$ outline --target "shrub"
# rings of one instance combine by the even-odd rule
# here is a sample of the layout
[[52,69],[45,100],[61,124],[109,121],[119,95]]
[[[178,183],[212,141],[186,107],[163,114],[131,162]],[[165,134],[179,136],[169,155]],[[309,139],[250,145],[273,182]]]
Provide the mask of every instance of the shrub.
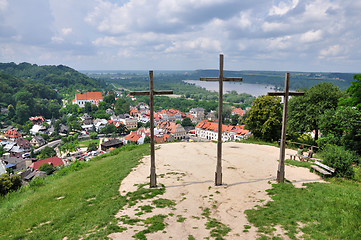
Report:
[[336,176],[341,177],[349,178],[353,178],[354,174],[353,168],[352,167],[352,163],[358,161],[358,156],[353,152],[346,150],[343,146],[331,145],[327,145],[323,150],[321,153],[322,158],[323,156],[324,162],[325,164],[333,168],[335,168],[335,172]]
[[98,146],[96,142],[90,142],[88,146],[87,151],[96,151],[98,148]]
[[12,182],[11,190],[14,190],[15,191],[19,189],[22,185],[22,181],[20,175],[16,174],[17,175],[12,175],[10,178],[11,184]]
[[0,176],[0,196],[3,195],[4,195],[11,191],[14,191],[20,188],[22,185],[21,177],[19,175],[15,175],[9,176],[8,174],[4,174]]
[[89,136],[90,136],[90,139],[96,139],[98,136],[99,135],[95,132],[91,132]]
[[10,176],[8,174],[4,174],[0,176],[0,195],[4,195],[8,193],[10,191],[12,184],[10,180]]
[[42,171],[46,172],[47,175],[49,175],[55,171],[55,170],[52,165],[51,165],[47,163],[42,163],[40,167],[39,168],[40,171]]
[[84,168],[85,167],[89,166],[88,163],[84,162],[77,161],[67,166],[63,166],[58,170],[57,171],[55,175],[58,176],[64,176],[69,174],[69,173],[78,171]]

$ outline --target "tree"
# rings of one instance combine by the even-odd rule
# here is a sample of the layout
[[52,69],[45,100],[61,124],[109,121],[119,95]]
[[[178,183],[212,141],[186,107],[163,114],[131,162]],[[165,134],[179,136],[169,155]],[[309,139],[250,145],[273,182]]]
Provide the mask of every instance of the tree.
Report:
[[288,120],[288,124],[289,130],[296,132],[307,132],[315,130],[315,142],[318,138],[319,127],[320,123],[320,119],[324,112],[328,109],[336,109],[338,103],[338,99],[343,96],[342,91],[336,86],[330,83],[323,82],[316,85],[305,91],[305,95],[292,97],[289,101]]
[[91,113],[92,111],[92,104],[90,102],[86,102],[84,108],[84,112],[87,113]]
[[50,164],[48,163],[42,163],[40,167],[39,168],[40,171],[46,172],[47,175],[49,175],[55,171],[54,167]]
[[41,150],[40,154],[38,156],[39,159],[43,159],[48,158],[55,156],[56,156],[56,151],[52,148],[47,146],[42,150]]
[[17,104],[15,114],[15,121],[20,124],[24,124],[29,118],[31,114],[30,107],[24,104]]
[[114,104],[115,102],[115,95],[112,93],[109,94],[103,97],[103,101],[109,105]]
[[7,194],[10,190],[12,186],[11,179],[10,181],[10,176],[7,174],[2,174],[0,177],[0,196],[3,195]]
[[90,142],[87,149],[88,153],[90,151],[96,151],[98,147],[97,143],[95,142]]
[[12,175],[11,178],[9,174],[4,174],[0,176],[0,196],[3,195],[4,195],[13,190],[14,191],[21,187],[22,185],[21,177],[18,175]]
[[[223,122],[226,118],[230,118],[232,110],[232,107],[229,105],[225,105],[223,106],[222,115],[222,120]],[[215,113],[215,115],[218,119],[218,107]]]
[[107,124],[106,126],[101,129],[100,133],[104,134],[108,134],[117,132],[117,127],[113,124]]
[[339,104],[340,105],[347,106],[356,107],[359,109],[361,109],[361,74],[358,74],[353,76],[353,79],[357,80],[351,83],[353,84],[346,90],[346,91],[349,96],[346,98],[341,98]]
[[96,132],[92,132],[89,134],[90,138],[91,139],[95,139],[99,136],[98,135]]
[[275,97],[262,95],[255,100],[252,105],[251,110],[249,110],[248,116],[245,122],[247,129],[249,129],[255,137],[267,141],[272,141],[276,140],[280,138],[281,131],[282,117],[282,106],[280,102],[280,97]]
[[130,109],[129,111],[129,103],[125,100],[127,99],[121,98],[119,98],[115,103],[115,105],[114,110],[117,115],[127,113],[129,113]]
[[328,110],[321,116],[320,121],[320,129],[322,133],[322,138],[320,138],[318,142],[321,148],[328,144],[333,144],[343,146],[348,150],[356,151],[357,153],[361,155],[361,113],[358,109],[351,107],[347,107],[341,106],[334,110]]
[[188,126],[193,126],[192,120],[188,117],[185,117],[185,119],[184,117],[181,123],[181,124],[183,127]]
[[144,140],[144,144],[149,143],[150,143],[151,140],[149,136],[147,136],[149,135],[145,136]]
[[241,117],[237,114],[235,114],[231,116],[231,125],[235,126],[239,123],[239,119]]
[[15,109],[13,105],[11,104],[9,105],[8,106],[8,118],[11,119],[15,116]]

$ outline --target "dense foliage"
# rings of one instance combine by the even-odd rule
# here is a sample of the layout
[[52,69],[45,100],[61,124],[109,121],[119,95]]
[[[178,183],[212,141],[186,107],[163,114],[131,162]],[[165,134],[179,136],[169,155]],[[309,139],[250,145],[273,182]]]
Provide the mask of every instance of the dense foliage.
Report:
[[20,124],[23,124],[32,116],[42,115],[46,118],[59,117],[59,111],[61,107],[61,98],[58,93],[46,85],[39,83],[30,83],[23,80],[0,72],[0,93],[1,91],[0,99],[1,115],[0,117],[2,121],[9,122],[13,121]]
[[354,173],[352,166],[353,163],[358,163],[359,159],[359,158],[355,153],[345,150],[346,149],[342,146],[332,145],[327,145],[323,150],[321,154],[323,158],[323,163],[331,167],[335,168],[335,172],[336,176],[340,177],[351,178],[353,177]]
[[338,104],[338,99],[343,96],[342,91],[336,86],[330,83],[321,83],[314,86],[309,89],[304,91],[305,92],[304,96],[298,96],[292,97],[289,101],[288,120],[288,124],[289,130],[296,132],[310,132],[315,130],[315,140],[319,139],[318,138],[319,126],[321,122],[320,120],[322,115],[326,110],[331,109],[335,110]]
[[267,141],[274,141],[279,139],[281,134],[282,114],[282,106],[280,102],[280,98],[278,97],[267,96],[263,95],[258,98],[253,102],[251,110],[249,110],[247,119],[246,119],[245,123],[254,136],[255,137]]
[[22,183],[22,181],[20,175],[14,175],[10,176],[7,174],[2,174],[0,177],[0,196],[4,195],[11,191],[14,191],[21,187]]
[[4,73],[23,79],[27,82],[32,84],[37,83],[43,84],[48,86],[52,89],[56,89],[62,93],[68,93],[74,90],[80,89],[84,91],[99,90],[102,88],[106,88],[104,82],[97,80],[92,79],[81,73],[69,67],[63,65],[53,66],[39,66],[35,64],[25,63],[26,62],[18,64],[12,63],[0,63],[0,72]]
[[356,74],[358,75],[354,75],[353,79],[357,81],[352,82],[352,84],[346,91],[349,96],[341,99],[340,101],[340,105],[355,107],[361,110],[361,74]]

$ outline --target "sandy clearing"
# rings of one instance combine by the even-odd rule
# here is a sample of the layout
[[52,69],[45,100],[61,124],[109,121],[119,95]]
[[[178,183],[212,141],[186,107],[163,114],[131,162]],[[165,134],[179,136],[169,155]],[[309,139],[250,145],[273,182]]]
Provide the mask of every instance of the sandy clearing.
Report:
[[[257,238],[256,228],[252,226],[249,232],[243,232],[245,225],[252,225],[247,221],[244,211],[253,208],[257,205],[261,205],[270,200],[265,190],[272,188],[270,184],[275,182],[279,155],[279,148],[269,146],[229,142],[223,144],[223,186],[214,186],[214,174],[216,166],[216,144],[211,142],[193,143],[181,143],[165,144],[157,146],[156,157],[157,178],[158,184],[164,184],[166,188],[166,193],[158,197],[172,200],[177,203],[174,210],[167,208],[155,208],[151,213],[147,213],[138,217],[144,219],[159,214],[171,214],[164,220],[168,224],[164,230],[146,235],[148,239],[187,239],[190,234],[196,239],[203,239],[210,236],[210,230],[205,227],[207,220],[202,214],[204,208],[211,208],[211,216],[232,229],[224,239],[253,239]],[[130,191],[134,191],[138,188],[134,184],[149,183],[150,156],[146,156],[143,160],[123,181],[119,190],[122,195]],[[286,165],[286,178],[292,182],[297,187],[301,187],[304,182],[323,182],[319,176],[310,172],[306,169]],[[129,230],[109,235],[110,239],[131,239],[136,232],[146,228],[140,224],[131,226],[119,223],[120,226],[125,226]],[[135,206],[126,208],[118,212],[117,217],[126,215],[132,218],[137,218],[135,209],[140,206],[151,205],[152,199],[143,201]],[[178,222],[180,216],[187,219],[182,222]],[[285,153],[295,153],[295,151],[287,149]]]

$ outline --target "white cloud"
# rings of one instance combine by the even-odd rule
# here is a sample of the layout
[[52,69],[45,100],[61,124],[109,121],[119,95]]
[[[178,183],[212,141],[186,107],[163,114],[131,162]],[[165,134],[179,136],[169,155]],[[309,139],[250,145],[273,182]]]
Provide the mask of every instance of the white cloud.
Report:
[[167,52],[177,52],[202,51],[219,52],[221,51],[221,43],[217,40],[213,40],[209,38],[208,38],[201,37],[196,39],[187,41],[177,41],[173,43],[173,45],[165,50]]
[[334,45],[332,46],[331,46],[326,49],[322,49],[320,52],[321,57],[323,57],[332,56],[330,57],[336,56],[343,52],[344,50],[344,48],[342,46],[338,45]]
[[303,34],[302,34],[300,38],[301,42],[308,43],[314,42],[318,41],[322,39],[322,30],[315,30],[317,31],[312,30],[307,32]]
[[277,15],[283,15],[285,14],[296,7],[299,1],[300,0],[294,0],[285,2],[284,1],[280,2],[279,3],[277,6],[275,5],[270,9],[269,14],[270,16]]
[[68,34],[72,33],[72,28],[65,28],[61,29],[62,34],[65,36],[70,35]]
[[7,8],[8,4],[7,0],[0,0],[0,11],[5,11]]

